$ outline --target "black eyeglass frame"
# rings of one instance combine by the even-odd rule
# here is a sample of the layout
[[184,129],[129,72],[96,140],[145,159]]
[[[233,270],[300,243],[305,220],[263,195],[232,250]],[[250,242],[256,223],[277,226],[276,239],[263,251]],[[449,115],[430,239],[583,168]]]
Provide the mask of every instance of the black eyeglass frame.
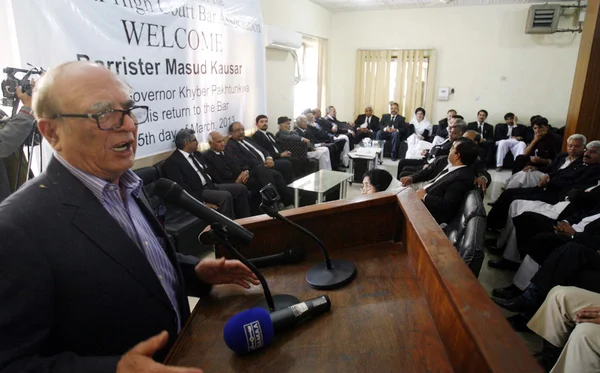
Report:
[[[74,118],[95,119],[98,129],[105,131],[116,130],[123,126],[125,114],[129,115],[133,120],[134,118],[131,114],[133,110],[140,109],[144,109],[146,112],[145,120],[140,122],[136,117],[133,124],[137,125],[147,122],[149,114],[149,107],[142,105],[134,105],[127,109],[112,109],[106,110],[93,114],[58,114],[50,119],[70,118]],[[121,117],[118,126],[114,126],[110,128],[102,128],[100,124],[100,117],[107,114],[113,112],[121,112]]]

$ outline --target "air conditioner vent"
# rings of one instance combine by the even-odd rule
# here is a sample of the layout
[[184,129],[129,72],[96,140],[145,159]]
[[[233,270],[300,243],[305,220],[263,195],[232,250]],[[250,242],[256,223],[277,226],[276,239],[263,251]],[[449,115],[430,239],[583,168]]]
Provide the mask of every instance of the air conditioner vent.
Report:
[[529,8],[527,24],[525,32],[528,34],[548,34],[555,33],[558,27],[558,23],[561,9],[560,5],[534,5]]

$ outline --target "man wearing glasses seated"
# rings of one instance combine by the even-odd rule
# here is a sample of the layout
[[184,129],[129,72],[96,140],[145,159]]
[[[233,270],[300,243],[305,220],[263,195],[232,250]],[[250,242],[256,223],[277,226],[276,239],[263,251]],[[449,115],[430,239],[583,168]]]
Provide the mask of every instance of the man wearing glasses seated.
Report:
[[[238,261],[207,259],[201,261],[175,253],[166,233],[155,218],[142,189],[142,181],[130,169],[134,162],[138,126],[147,120],[149,108],[131,102],[129,88],[112,72],[99,65],[86,62],[70,62],[49,70],[35,86],[33,107],[40,131],[56,152],[45,172],[25,185],[0,205],[0,272],[3,276],[0,285],[0,373],[69,372],[123,373],[157,371],[170,372],[172,368],[159,369],[150,357],[162,361],[190,314],[187,295],[204,296],[217,284],[232,283],[248,288],[258,282],[252,273]],[[122,357],[129,349],[162,331],[166,333]]]

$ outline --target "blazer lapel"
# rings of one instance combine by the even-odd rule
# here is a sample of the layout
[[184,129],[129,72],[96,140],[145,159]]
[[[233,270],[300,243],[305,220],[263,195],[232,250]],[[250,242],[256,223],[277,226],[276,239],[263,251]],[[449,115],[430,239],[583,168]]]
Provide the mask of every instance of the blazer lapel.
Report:
[[[59,188],[63,204],[78,207],[72,221],[73,225],[92,241],[96,246],[127,272],[145,288],[149,290],[153,295],[171,309],[171,304],[163,288],[144,254],[106,210],[94,195],[76,178],[57,161],[53,158],[50,162],[47,172]],[[107,267],[107,271],[112,270]]]

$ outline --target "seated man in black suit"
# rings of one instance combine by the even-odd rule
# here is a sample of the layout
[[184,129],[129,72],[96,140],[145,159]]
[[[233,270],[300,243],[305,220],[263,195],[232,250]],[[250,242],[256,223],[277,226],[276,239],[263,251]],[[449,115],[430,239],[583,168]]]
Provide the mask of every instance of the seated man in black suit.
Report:
[[447,117],[441,120],[439,120],[437,129],[435,127],[432,134],[433,136],[432,143],[434,146],[439,144],[445,140],[449,135],[448,129],[451,125],[451,121],[453,117],[457,115],[457,111],[453,109],[447,110]]
[[477,145],[472,141],[466,138],[458,138],[453,144],[448,159],[448,165],[434,178],[422,188],[417,191],[417,195],[423,202],[438,223],[444,223],[453,218],[453,217],[458,210],[466,194],[474,188],[475,174],[470,166],[476,161],[479,153]]
[[356,132],[355,124],[351,122],[342,122],[337,119],[337,114],[336,110],[334,106],[327,106],[327,115],[319,119],[319,123],[323,129],[330,133],[334,135],[344,135],[348,138],[349,142],[349,146],[352,148],[355,143]]
[[274,160],[270,153],[253,140],[245,137],[245,130],[243,126],[240,122],[234,122],[228,127],[230,138],[226,145],[226,150],[234,159],[239,166],[243,169],[251,169],[257,165],[261,164],[270,169],[273,169],[282,174],[286,183],[289,184],[293,182],[294,178],[294,174],[292,164],[286,159],[281,159]]
[[327,132],[313,125],[309,125],[309,117],[312,118],[312,113],[306,113],[308,114],[299,116],[296,120],[296,124],[294,131],[304,138],[308,138],[312,144],[318,145],[319,144],[329,149],[330,161],[332,170],[337,170],[343,155],[347,142],[345,139],[333,139],[333,137],[329,137]]
[[524,153],[526,146],[524,139],[526,130],[525,126],[518,124],[518,119],[514,114],[509,112],[504,117],[506,123],[500,123],[495,126],[494,140],[497,147],[496,152],[496,171],[501,172],[504,160],[508,152],[511,152],[514,158]]
[[219,184],[214,182],[208,172],[208,167],[202,155],[197,149],[198,142],[192,129],[181,129],[175,137],[176,150],[162,163],[162,170],[166,178],[175,181],[191,195],[200,201],[204,201],[208,206],[218,211],[231,219],[243,218],[250,216],[248,190],[245,185],[237,183],[227,183]]
[[487,164],[493,155],[495,147],[494,136],[494,130],[493,126],[485,121],[488,116],[488,112],[482,108],[477,114],[477,121],[468,123],[468,129],[473,130],[477,132],[481,135],[481,140],[479,144],[481,151],[481,157]]
[[291,131],[291,119],[287,117],[279,117],[278,120],[279,130],[276,134],[276,139],[281,142],[287,142],[288,144],[292,144],[303,151],[306,150],[306,154],[309,159],[318,162],[318,169],[325,170],[332,170],[330,153],[328,148],[324,146],[317,147],[306,137],[301,136],[297,131]]
[[259,206],[261,199],[259,192],[263,187],[270,183],[274,185],[282,198],[282,202],[287,206],[293,204],[293,194],[280,173],[272,169],[267,168],[262,164],[258,162],[252,167],[240,167],[230,153],[225,151],[225,138],[218,131],[212,131],[208,137],[210,149],[203,153],[204,158],[209,166],[208,169],[209,174],[216,183],[236,183],[245,185],[254,195],[251,202],[254,209],[253,211],[258,211],[257,207]]
[[391,157],[392,161],[396,161],[398,158],[398,154],[400,143],[408,137],[408,126],[405,121],[405,118],[398,113],[399,109],[399,105],[395,102],[390,104],[390,113],[383,115],[379,124],[379,130],[376,135],[376,139],[389,141],[391,140],[392,144]]
[[373,114],[373,107],[369,105],[365,107],[365,113],[358,115],[355,121],[356,131],[356,136],[355,141],[357,144],[365,138],[375,139],[376,134],[379,129],[379,118]]
[[255,123],[257,130],[252,136],[252,139],[272,156],[275,162],[275,169],[279,169],[281,166],[277,163],[287,162],[291,163],[294,174],[294,180],[307,174],[313,167],[309,160],[305,159],[301,159],[294,157],[290,151],[281,151],[280,146],[277,142],[276,137],[268,131],[268,117],[264,115],[257,115]]
[[[149,355],[159,362],[164,359],[190,315],[187,295],[206,296],[214,284],[234,283],[248,288],[259,281],[240,261],[193,258],[177,254],[168,236],[157,219],[143,190],[143,182],[131,169],[135,159],[138,127],[148,120],[148,107],[136,105],[131,99],[131,90],[115,73],[96,63],[77,61],[51,68],[35,85],[33,107],[39,130],[55,151],[45,171],[25,185],[0,205],[0,271],[4,280],[0,282],[0,369],[4,372],[83,372],[106,373],[122,372],[126,364],[124,354],[140,342],[161,333],[160,342],[153,346]],[[139,372],[168,370],[150,359],[143,359],[137,366]]]
[[441,144],[435,146],[421,159],[401,159],[398,164],[397,177],[399,179],[409,175],[419,170],[424,166],[431,163],[439,156],[449,155],[453,142],[458,138],[463,136],[467,130],[467,126],[463,119],[456,120],[454,125],[449,128],[450,133],[449,138],[444,140]]
[[[437,156],[433,162],[419,171],[409,176],[404,176],[399,180],[403,186],[429,181],[439,174],[449,163],[448,156]],[[485,163],[478,157],[474,163],[470,167],[472,168],[475,175],[475,183],[481,190],[484,194],[492,181],[491,175],[485,170]],[[469,139],[477,143],[479,134],[472,130],[468,130],[463,137]]]
[[549,131],[548,120],[543,117],[539,117],[534,120],[533,128],[534,132],[534,137],[530,144],[527,146],[523,154],[516,157],[513,167],[513,174],[523,170],[526,166],[541,167],[549,165],[560,151],[562,146],[562,138],[554,133]]

